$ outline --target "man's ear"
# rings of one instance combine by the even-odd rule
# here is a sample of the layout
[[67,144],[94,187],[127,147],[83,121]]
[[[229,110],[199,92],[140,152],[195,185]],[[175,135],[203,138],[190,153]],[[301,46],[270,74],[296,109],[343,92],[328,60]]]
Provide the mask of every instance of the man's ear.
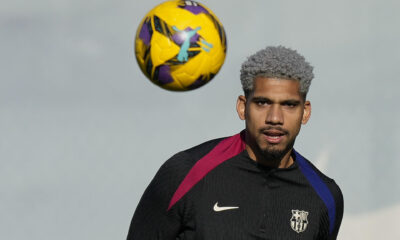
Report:
[[304,110],[302,120],[302,124],[305,125],[308,121],[311,115],[311,105],[310,101],[306,101],[304,105]]
[[237,100],[236,108],[238,115],[241,120],[245,120],[246,118],[245,119],[246,102],[246,97],[242,95],[240,95]]

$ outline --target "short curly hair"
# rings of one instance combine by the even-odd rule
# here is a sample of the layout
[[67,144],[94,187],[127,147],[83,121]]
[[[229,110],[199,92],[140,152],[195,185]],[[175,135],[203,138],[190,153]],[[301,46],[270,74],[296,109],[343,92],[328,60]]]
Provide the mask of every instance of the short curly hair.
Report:
[[303,97],[305,99],[314,76],[313,71],[313,67],[307,62],[303,56],[297,53],[297,51],[281,46],[275,47],[271,46],[259,51],[247,58],[247,60],[242,64],[240,77],[244,93],[245,93],[246,97],[253,91],[253,81],[257,76],[268,77],[281,78],[294,80],[298,80],[300,84],[300,93]]

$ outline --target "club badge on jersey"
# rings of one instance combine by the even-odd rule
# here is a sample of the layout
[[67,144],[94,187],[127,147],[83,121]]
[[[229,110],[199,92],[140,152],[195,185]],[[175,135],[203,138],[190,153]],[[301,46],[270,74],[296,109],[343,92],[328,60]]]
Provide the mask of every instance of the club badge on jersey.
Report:
[[290,220],[291,228],[298,233],[304,232],[306,230],[308,223],[307,217],[309,213],[305,211],[301,210],[292,210],[292,216]]

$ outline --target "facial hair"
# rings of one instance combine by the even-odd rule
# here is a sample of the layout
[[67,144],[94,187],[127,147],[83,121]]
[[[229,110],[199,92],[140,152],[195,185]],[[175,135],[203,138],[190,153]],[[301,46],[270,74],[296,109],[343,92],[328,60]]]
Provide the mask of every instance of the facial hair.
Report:
[[[288,142],[288,144],[282,149],[275,149],[272,147],[266,147],[265,149],[261,149],[259,145],[257,143],[257,147],[261,155],[266,163],[274,163],[274,165],[279,165],[279,164],[283,158],[293,147],[295,142],[295,137]],[[280,127],[268,127],[260,129],[261,134],[266,131],[274,129],[274,130],[278,130],[282,132],[288,136],[289,132],[286,130]]]
[[287,153],[292,149],[294,145],[295,139],[292,140],[292,141],[288,143],[284,149],[269,149],[268,147],[265,149],[259,149],[261,154],[266,161],[269,162],[273,162],[280,163],[280,162]]

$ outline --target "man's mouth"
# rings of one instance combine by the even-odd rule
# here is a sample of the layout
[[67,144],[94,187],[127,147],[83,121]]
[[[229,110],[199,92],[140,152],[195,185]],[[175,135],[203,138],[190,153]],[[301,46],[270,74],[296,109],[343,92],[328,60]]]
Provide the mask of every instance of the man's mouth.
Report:
[[270,130],[266,130],[262,131],[263,135],[265,136],[265,140],[269,143],[273,144],[277,144],[281,142],[286,134],[287,134],[287,132],[283,130],[277,129],[268,129]]

